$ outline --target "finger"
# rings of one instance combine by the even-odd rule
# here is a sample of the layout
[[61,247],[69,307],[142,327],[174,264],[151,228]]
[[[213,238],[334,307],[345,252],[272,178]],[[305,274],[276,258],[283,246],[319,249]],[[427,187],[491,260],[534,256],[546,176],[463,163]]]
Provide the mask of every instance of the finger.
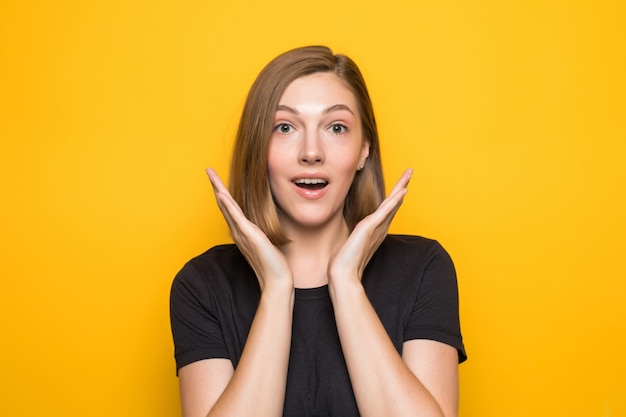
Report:
[[211,168],[206,168],[206,172],[212,185],[213,189],[219,192],[228,192],[228,190],[219,176],[216,171]]
[[211,168],[207,168],[206,171],[207,174],[211,183],[214,194],[219,207],[223,214],[226,215],[225,211],[226,209],[223,203],[223,198],[220,198],[219,193],[229,193],[218,174]]
[[219,195],[222,193],[226,193],[228,192],[225,186],[217,173],[211,168],[207,168],[206,171],[212,186],[213,191],[219,208],[222,213],[226,219],[227,223],[231,226],[231,221],[230,216],[227,208],[223,203],[224,198]]
[[393,196],[396,193],[400,190],[407,187],[412,175],[413,171],[412,169],[408,169],[403,172],[403,173],[388,196],[389,197]]
[[[228,216],[227,221],[230,220],[241,226],[251,224],[243,212],[239,205],[232,196],[217,173],[211,168],[207,168],[207,173],[214,189],[220,208],[225,216]],[[228,223],[232,226],[232,222]]]
[[243,211],[239,205],[229,193],[219,192],[217,196],[219,200],[223,206],[231,220],[241,228],[242,227],[247,226],[252,223],[248,220]]
[[228,225],[232,235],[235,239],[243,232],[242,229],[248,227],[250,223],[243,213],[240,207],[231,195],[218,174],[212,168],[207,168],[206,172],[212,185],[213,191],[215,195],[218,206],[224,217]]
[[408,191],[407,187],[412,175],[413,171],[412,169],[407,169],[401,176],[392,190],[374,213],[372,213],[378,216],[381,215],[385,218],[392,212],[392,218],[402,203],[404,197]]

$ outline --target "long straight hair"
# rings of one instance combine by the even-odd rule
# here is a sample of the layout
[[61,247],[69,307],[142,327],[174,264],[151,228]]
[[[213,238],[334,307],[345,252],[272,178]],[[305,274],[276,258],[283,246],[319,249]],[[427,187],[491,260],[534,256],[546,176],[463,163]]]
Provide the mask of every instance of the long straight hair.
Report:
[[358,171],[346,197],[343,214],[349,229],[353,229],[359,221],[376,210],[384,198],[385,194],[380,154],[378,133],[373,108],[365,82],[357,65],[347,56],[333,53],[329,48],[322,46],[309,46],[291,50],[280,55],[271,61],[260,73],[251,87],[244,106],[236,137],[231,165],[230,180],[230,191],[246,216],[262,230],[275,245],[282,245],[290,241],[283,232],[279,222],[277,209],[271,194],[268,175],[268,155],[269,143],[274,127],[275,114],[281,98],[288,86],[297,78],[320,72],[334,73],[348,86],[356,98],[362,123],[363,139],[369,141],[369,156],[364,168]]

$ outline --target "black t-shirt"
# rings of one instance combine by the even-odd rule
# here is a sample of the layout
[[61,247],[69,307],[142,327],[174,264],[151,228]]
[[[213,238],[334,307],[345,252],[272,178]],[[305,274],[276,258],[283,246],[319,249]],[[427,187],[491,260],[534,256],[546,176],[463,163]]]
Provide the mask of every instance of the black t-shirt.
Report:
[[[457,349],[460,363],[466,359],[459,323],[458,294],[455,269],[447,252],[435,241],[416,236],[388,235],[371,260],[363,273],[362,282],[367,295],[396,349],[401,354],[403,342],[415,339],[430,339],[450,345]],[[215,247],[188,262],[174,279],[171,292],[171,323],[175,346],[176,370],[195,361],[211,358],[228,358],[237,368],[260,297],[260,289],[255,275],[236,246],[231,244]],[[359,415],[341,348],[327,285],[317,288],[295,290],[292,338],[285,399],[284,416],[355,416]]]

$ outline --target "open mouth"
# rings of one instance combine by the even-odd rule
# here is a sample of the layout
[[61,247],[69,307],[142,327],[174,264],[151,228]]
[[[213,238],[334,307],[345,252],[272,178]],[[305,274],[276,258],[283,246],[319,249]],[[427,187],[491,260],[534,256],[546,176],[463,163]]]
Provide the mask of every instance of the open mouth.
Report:
[[297,187],[309,190],[317,190],[322,189],[328,184],[327,181],[320,179],[315,179],[311,178],[311,179],[306,178],[304,179],[299,179],[294,182]]

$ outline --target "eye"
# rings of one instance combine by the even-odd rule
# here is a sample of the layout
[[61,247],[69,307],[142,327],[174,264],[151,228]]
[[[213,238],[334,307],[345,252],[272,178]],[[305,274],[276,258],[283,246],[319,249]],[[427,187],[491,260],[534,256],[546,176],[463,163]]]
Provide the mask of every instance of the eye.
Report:
[[278,133],[286,134],[292,132],[294,129],[295,128],[291,125],[287,123],[280,123],[275,127],[275,131],[280,132]]
[[348,129],[345,125],[338,123],[333,123],[329,128],[330,131],[335,134],[341,134],[346,133]]

